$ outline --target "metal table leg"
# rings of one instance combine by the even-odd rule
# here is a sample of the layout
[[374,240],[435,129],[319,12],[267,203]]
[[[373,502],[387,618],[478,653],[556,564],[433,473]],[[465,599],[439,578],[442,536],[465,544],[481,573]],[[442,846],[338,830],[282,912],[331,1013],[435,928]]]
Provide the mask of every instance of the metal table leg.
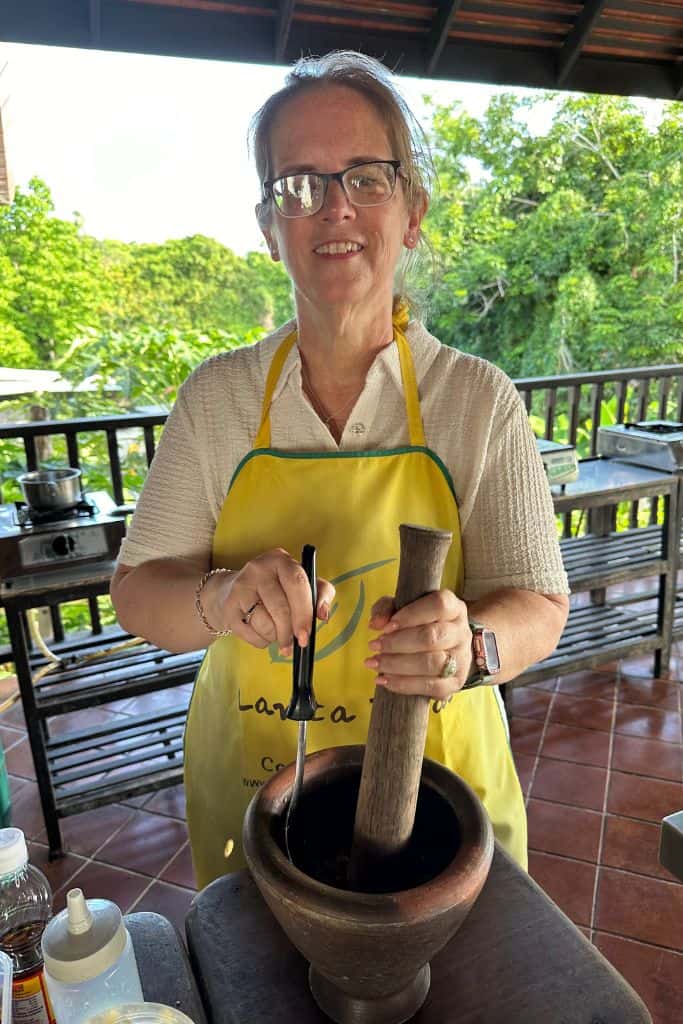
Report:
[[63,856],[62,838],[48,763],[43,730],[36,704],[29,658],[29,648],[24,617],[7,602],[5,608],[12,644],[17,677],[25,715],[28,735],[36,772],[36,777],[48,838],[50,860]]

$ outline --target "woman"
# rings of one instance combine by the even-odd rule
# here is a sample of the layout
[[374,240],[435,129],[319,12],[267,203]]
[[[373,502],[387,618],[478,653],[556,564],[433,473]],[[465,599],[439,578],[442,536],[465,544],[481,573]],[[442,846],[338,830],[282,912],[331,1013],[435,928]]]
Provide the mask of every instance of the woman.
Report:
[[[263,195],[256,214],[274,260],[282,260],[292,281],[297,319],[254,346],[218,355],[201,365],[184,385],[172,411],[124,546],[111,591],[122,626],[174,651],[208,648],[194,691],[186,733],[186,793],[193,858],[199,886],[242,865],[241,818],[254,791],[276,768],[295,759],[296,725],[283,718],[291,686],[292,637],[305,645],[313,613],[310,589],[297,558],[305,542],[318,549],[316,695],[322,707],[309,728],[309,750],[365,740],[374,686],[433,698],[426,753],[460,773],[483,798],[499,840],[522,865],[527,864],[524,804],[495,687],[551,653],[566,621],[568,598],[548,488],[521,401],[507,377],[487,362],[440,345],[409,313],[393,285],[403,254],[416,248],[428,202],[415,131],[406,108],[381,64],[353,53],[300,62],[255,118],[253,142]],[[393,613],[400,523],[404,521],[453,530],[453,538],[441,589]],[[489,649],[488,658],[481,650],[483,626]]]

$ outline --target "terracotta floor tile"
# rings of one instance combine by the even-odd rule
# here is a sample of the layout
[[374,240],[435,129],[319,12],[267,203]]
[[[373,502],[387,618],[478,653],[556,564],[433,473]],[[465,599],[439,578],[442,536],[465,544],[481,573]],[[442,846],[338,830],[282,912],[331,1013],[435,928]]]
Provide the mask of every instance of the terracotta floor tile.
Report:
[[174,886],[161,881],[155,881],[146,893],[133,907],[134,912],[150,911],[161,914],[173,923],[183,939],[185,935],[184,923],[186,915],[195,893],[191,890]]
[[558,692],[562,694],[591,698],[597,698],[610,701],[614,698],[616,686],[616,674],[593,671],[588,671],[560,677]]
[[596,866],[588,863],[564,858],[549,854],[532,851],[529,854],[529,871],[532,877],[576,925],[590,925],[591,913]]
[[31,749],[29,743],[28,738],[24,735],[20,742],[15,744],[11,749],[5,751],[5,759],[8,772],[17,776],[32,780],[36,779]]
[[37,784],[24,779],[24,785],[16,797],[12,799],[11,819],[12,825],[23,830],[27,838],[37,838],[44,832],[44,821]]
[[78,887],[82,889],[86,898],[95,897],[112,900],[126,914],[135,901],[149,884],[149,878],[95,861],[89,861],[69,882],[58,889],[55,894],[53,912],[57,913],[64,908],[66,901],[66,894],[71,888]]
[[170,816],[184,821],[186,817],[186,810],[184,786],[180,784],[160,790],[146,798],[145,809],[151,812]]
[[675,743],[681,743],[681,717],[678,712],[630,704],[619,704],[617,708],[615,727],[615,731],[622,734]]
[[608,767],[610,738],[609,733],[593,729],[584,729],[553,722],[548,722],[541,750],[542,756],[600,767]]
[[680,710],[679,703],[679,684],[657,679],[622,676],[619,681],[618,698],[619,702],[645,705],[649,705],[676,711]]
[[613,706],[612,702],[591,698],[584,698],[558,693],[555,697],[550,713],[549,721],[576,727],[599,730],[609,732],[611,728]]
[[596,933],[594,939],[595,945],[632,986],[647,1006],[653,1018],[653,1024],[675,1024],[683,1019],[683,958],[682,954],[611,935]]
[[67,854],[52,861],[49,860],[49,849],[47,845],[29,841],[28,847],[30,862],[45,874],[54,892],[59,888],[67,885],[72,876],[84,866],[86,862],[84,858],[71,854]]
[[662,818],[683,808],[683,784],[663,780],[646,778],[613,771],[610,777],[610,782],[607,807],[608,813],[649,821],[660,822]]
[[174,859],[163,871],[160,876],[162,880],[190,889],[196,890],[196,884],[192,861],[190,846],[188,842],[179,852]]
[[190,702],[185,688],[178,687],[156,691],[112,703],[108,706],[127,715],[136,715],[182,705],[186,705]]
[[683,781],[683,749],[680,745],[618,734],[614,734],[614,740],[611,767],[616,770],[675,781]]
[[89,707],[48,719],[49,733],[53,736],[62,735],[67,732],[76,731],[102,725],[114,724],[118,721],[125,722],[126,716],[115,713],[102,707]]
[[607,775],[606,769],[560,761],[540,757],[531,792],[532,797],[569,805],[576,807],[602,811]]
[[[65,850],[88,857],[92,856],[103,843],[135,813],[132,809],[116,804],[111,804],[61,820],[61,829]],[[42,842],[46,842],[46,833],[44,829],[37,838]]]
[[26,726],[22,704],[19,702],[2,714],[2,724],[25,730]]
[[527,684],[527,688],[540,689],[551,693],[557,691],[558,681],[559,681],[557,677]]
[[13,695],[18,688],[18,684],[16,675],[5,675],[0,678],[0,702],[3,702]]
[[532,774],[536,759],[535,756],[521,753],[514,753],[514,759],[523,793],[526,797],[532,778]]
[[538,751],[543,730],[543,721],[512,716],[510,720],[510,741],[512,749],[515,753],[525,753],[534,756]]
[[26,735],[25,731],[8,727],[3,724],[0,728],[0,742],[5,753],[12,747],[22,741]]
[[602,817],[600,813],[531,798],[527,806],[528,828],[528,841],[529,849],[542,852],[559,854],[581,860],[597,863]]
[[640,821],[608,814],[605,819],[605,826],[601,859],[603,865],[653,877],[658,877],[672,882],[673,876],[659,864],[658,854],[659,850],[660,825],[653,822]]
[[670,882],[607,868],[600,868],[599,873],[595,925],[596,930],[603,931],[676,950],[683,951],[683,885],[674,881]]
[[137,796],[132,796],[122,801],[123,806],[139,809],[143,807],[150,797],[149,793],[144,793]]
[[144,810],[136,812],[120,831],[98,851],[97,859],[107,863],[124,867],[139,873],[155,877],[187,840],[187,830],[185,824],[169,817],[151,814]]
[[621,664],[621,670],[625,675],[653,678],[654,674],[654,654],[646,654],[627,659],[622,659]]
[[507,705],[509,716],[537,719],[544,722],[550,704],[553,698],[552,693],[534,688],[519,687],[513,688],[509,695]]
[[31,784],[28,780],[8,774],[9,789],[12,800],[16,799],[21,792],[31,785]]

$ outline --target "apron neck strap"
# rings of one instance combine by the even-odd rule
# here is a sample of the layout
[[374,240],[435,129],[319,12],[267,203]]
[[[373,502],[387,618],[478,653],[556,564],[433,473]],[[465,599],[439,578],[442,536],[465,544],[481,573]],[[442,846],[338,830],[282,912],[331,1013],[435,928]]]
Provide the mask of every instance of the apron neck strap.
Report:
[[[404,332],[409,320],[409,311],[406,303],[400,303],[395,310],[392,319],[394,335],[398,351],[409,432],[410,446],[415,447],[426,447],[423,423],[420,409],[419,396],[412,354]],[[297,332],[296,327],[280,344],[271,363],[267,376],[262,406],[261,420],[254,444],[254,449],[269,448],[271,443],[270,411],[273,395],[287,357],[297,340]]]

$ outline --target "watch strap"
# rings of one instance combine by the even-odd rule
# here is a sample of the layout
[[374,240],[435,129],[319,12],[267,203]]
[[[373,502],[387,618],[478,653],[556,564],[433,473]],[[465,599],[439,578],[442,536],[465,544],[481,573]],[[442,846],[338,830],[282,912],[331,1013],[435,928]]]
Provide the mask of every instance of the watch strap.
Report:
[[[471,676],[466,680],[461,689],[462,690],[472,689],[487,684],[492,678],[482,668],[478,667],[475,662],[475,670]],[[475,620],[469,619],[468,623],[473,636],[477,631],[486,629],[485,624]]]

